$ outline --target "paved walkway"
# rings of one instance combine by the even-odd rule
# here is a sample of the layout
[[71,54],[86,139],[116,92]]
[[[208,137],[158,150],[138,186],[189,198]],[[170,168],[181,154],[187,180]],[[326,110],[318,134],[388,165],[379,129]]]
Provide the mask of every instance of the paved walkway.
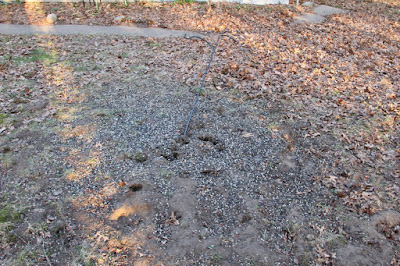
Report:
[[122,35],[137,36],[159,38],[182,37],[186,34],[190,36],[194,35],[195,33],[188,31],[175,30],[156,28],[141,28],[125,26],[99,26],[77,25],[52,25],[46,26],[24,25],[0,24],[0,34],[43,34],[66,35],[89,34],[109,34]]
[[300,16],[294,18],[294,22],[297,23],[321,23],[325,20],[325,16],[336,14],[346,14],[349,12],[348,11],[341,9],[324,5],[320,5],[313,8],[313,12],[316,14],[310,13],[306,13]]

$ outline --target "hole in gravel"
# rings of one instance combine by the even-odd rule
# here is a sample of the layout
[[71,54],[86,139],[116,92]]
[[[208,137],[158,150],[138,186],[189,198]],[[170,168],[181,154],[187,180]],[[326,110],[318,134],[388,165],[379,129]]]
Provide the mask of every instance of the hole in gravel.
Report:
[[190,142],[187,136],[182,136],[176,139],[176,143],[183,145],[185,145],[189,143]]
[[202,141],[206,141],[210,142],[215,145],[219,143],[219,140],[210,135],[201,135],[203,136],[199,136],[198,139]]
[[204,169],[200,172],[203,174],[209,174],[213,172],[215,170],[211,169]]
[[214,175],[218,174],[221,170],[221,168],[217,169],[210,168],[206,168],[202,170],[201,169],[201,174],[207,175],[208,174]]
[[226,148],[224,143],[219,143],[215,145],[215,147],[218,151],[222,151],[226,149],[224,148]]
[[174,210],[175,211],[171,212],[171,216],[172,214],[173,213],[176,219],[178,220],[182,218],[182,213],[180,211]]
[[176,147],[174,146],[170,146],[172,147],[164,147],[158,148],[158,149],[157,153],[169,161],[172,161],[177,159],[179,155],[179,152],[178,152]]
[[3,146],[5,147],[0,147],[0,153],[5,153],[3,154],[8,153],[11,151],[11,148],[7,146]]
[[245,223],[251,221],[252,219],[252,217],[250,215],[246,214],[247,215],[243,215],[241,219],[241,223]]
[[219,140],[216,138],[210,135],[203,135],[198,137],[199,140],[207,142],[211,142],[215,147],[218,151],[222,151],[226,149],[224,142]]
[[171,152],[166,152],[161,154],[164,158],[170,161],[172,161],[176,159],[177,159],[177,158],[179,154],[176,152],[175,152],[169,151]]
[[134,192],[135,192],[139,191],[143,189],[143,185],[139,183],[133,183],[129,185],[129,189]]

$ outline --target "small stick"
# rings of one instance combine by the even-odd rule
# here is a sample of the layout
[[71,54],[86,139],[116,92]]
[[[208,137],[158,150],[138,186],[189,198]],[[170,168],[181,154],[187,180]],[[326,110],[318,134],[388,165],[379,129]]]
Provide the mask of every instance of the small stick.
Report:
[[17,237],[25,244],[27,244],[27,242],[20,236],[16,233],[15,232],[14,230],[11,230],[11,234],[12,233]]
[[231,36],[227,34],[224,33],[219,35],[215,45],[213,46],[212,44],[202,37],[198,36],[193,36],[189,37],[185,34],[184,38],[187,39],[192,39],[197,38],[207,43],[211,49],[211,53],[209,61],[202,79],[200,87],[197,94],[191,111],[189,115],[188,121],[183,135],[186,136],[196,105],[204,85],[205,79],[208,72],[215,53],[217,49],[219,42],[222,37],[227,37],[239,44],[239,48],[243,53],[244,51],[240,44],[236,39]]
[[45,237],[43,232],[42,230],[42,235],[43,239],[42,242],[43,252],[47,261],[49,266],[52,266],[51,262],[46,253],[45,246]]

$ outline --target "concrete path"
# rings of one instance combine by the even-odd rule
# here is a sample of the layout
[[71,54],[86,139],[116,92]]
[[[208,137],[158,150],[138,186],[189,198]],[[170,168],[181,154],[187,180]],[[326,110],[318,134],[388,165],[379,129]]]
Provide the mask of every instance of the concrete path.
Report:
[[186,34],[189,36],[195,35],[195,33],[189,31],[173,30],[157,28],[141,28],[125,26],[98,26],[76,25],[52,25],[46,26],[24,25],[0,24],[0,34],[15,34],[19,35],[24,34],[43,34],[66,35],[89,34],[109,34],[122,35],[137,36],[159,38],[182,37]]
[[325,16],[336,14],[346,14],[349,12],[348,11],[341,9],[324,5],[320,5],[315,7],[314,6],[313,10],[315,14],[310,13],[306,13],[300,16],[294,18],[294,22],[297,23],[321,23],[325,20]]

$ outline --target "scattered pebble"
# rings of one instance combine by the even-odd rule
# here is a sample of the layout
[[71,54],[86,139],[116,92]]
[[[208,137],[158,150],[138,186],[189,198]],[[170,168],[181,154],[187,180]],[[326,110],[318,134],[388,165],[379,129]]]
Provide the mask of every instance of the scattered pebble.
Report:
[[56,196],[60,195],[62,192],[62,190],[55,190],[57,191],[53,191],[53,195]]
[[52,13],[53,14],[49,14],[46,19],[47,22],[51,24],[53,24],[57,21],[57,17],[56,15]]
[[114,18],[114,22],[119,23],[123,22],[126,18],[125,16],[118,16]]

